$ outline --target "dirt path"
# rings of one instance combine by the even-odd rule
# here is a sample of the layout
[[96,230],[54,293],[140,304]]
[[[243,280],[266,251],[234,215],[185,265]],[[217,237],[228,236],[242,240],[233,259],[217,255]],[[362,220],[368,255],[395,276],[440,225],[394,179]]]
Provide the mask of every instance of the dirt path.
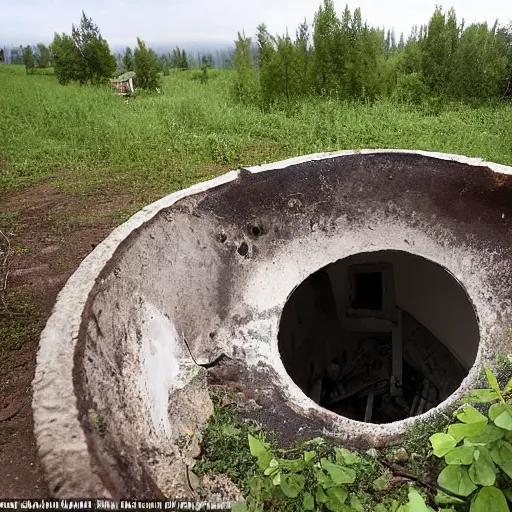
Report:
[[0,230],[9,239],[10,249],[6,265],[1,268],[6,255],[7,241],[0,233],[0,466],[0,498],[48,498],[48,489],[38,460],[33,432],[31,401],[31,383],[34,373],[39,333],[50,314],[57,295],[67,280],[82,260],[116,225],[114,213],[131,206],[132,200],[128,195],[88,198],[67,194],[48,185],[41,185],[19,193],[3,194],[0,204]]

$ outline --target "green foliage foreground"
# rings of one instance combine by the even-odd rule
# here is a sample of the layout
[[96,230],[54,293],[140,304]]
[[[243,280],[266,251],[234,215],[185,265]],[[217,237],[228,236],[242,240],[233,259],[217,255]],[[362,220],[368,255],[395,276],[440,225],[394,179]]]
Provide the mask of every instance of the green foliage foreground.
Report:
[[492,404],[484,414],[472,406],[463,406],[455,415],[458,421],[449,426],[446,433],[436,433],[430,439],[435,457],[444,458],[446,466],[438,477],[438,484],[442,489],[462,498],[443,496],[445,503],[464,503],[463,498],[471,498],[471,512],[508,512],[507,497],[512,501],[512,379],[501,389],[493,372],[486,367],[486,376],[491,389],[479,389],[468,394],[466,400],[474,403],[485,404]]
[[[266,510],[352,512],[453,512],[458,511],[481,512],[509,512],[508,500],[512,502],[512,378],[501,389],[494,373],[486,367],[486,377],[491,389],[478,389],[467,394],[463,404],[454,414],[455,421],[443,432],[434,433],[430,438],[433,455],[444,460],[445,466],[437,477],[437,494],[433,494],[431,485],[422,488],[425,481],[419,478],[414,486],[409,485],[386,493],[390,480],[389,473],[376,450],[372,455],[355,453],[319,438],[286,450],[278,449],[258,425],[243,423],[232,406],[236,401],[217,392],[214,396],[215,412],[204,433],[202,458],[195,467],[197,474],[223,473],[232,478],[243,490],[246,500],[233,506],[235,512],[258,512]],[[251,463],[249,452],[255,462]]]

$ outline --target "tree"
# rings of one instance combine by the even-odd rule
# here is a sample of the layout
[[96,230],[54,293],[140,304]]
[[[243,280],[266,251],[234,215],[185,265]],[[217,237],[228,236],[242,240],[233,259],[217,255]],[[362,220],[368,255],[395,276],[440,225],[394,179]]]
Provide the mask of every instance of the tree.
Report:
[[189,68],[189,64],[187,55],[185,50],[181,50],[179,47],[175,47],[172,54],[171,61],[171,66],[174,68],[184,70]]
[[18,65],[23,64],[23,49],[20,45],[19,49],[18,47],[11,48],[10,57],[10,63],[13,64]]
[[82,10],[82,17],[78,27],[72,26],[72,37],[80,58],[81,66],[77,77],[78,81],[82,84],[88,83],[97,84],[105,81],[112,77],[116,70],[117,66],[115,57],[111,53],[107,41],[103,39],[97,26],[93,23],[92,19],[87,17]]
[[39,43],[37,46],[38,54],[35,56],[36,60],[36,64],[38,68],[46,68],[50,66],[51,55],[48,47],[42,43]]
[[473,24],[467,27],[462,34],[454,57],[452,85],[452,95],[458,99],[466,99],[486,100],[499,97],[503,90],[503,85],[507,78],[507,59],[504,53],[495,29],[490,30],[485,22],[484,24]]
[[32,73],[34,68],[35,68],[35,61],[34,54],[32,48],[32,47],[27,45],[24,49],[23,47],[22,56],[23,63],[25,66],[26,72],[27,74]]
[[298,87],[301,95],[308,93],[310,88],[310,65],[311,57],[310,38],[309,27],[305,19],[299,26],[296,33],[295,47],[296,51],[296,70],[299,82]]
[[339,69],[339,53],[342,41],[340,35],[340,21],[336,14],[333,2],[332,0],[324,0],[323,6],[320,7],[316,14],[313,29],[313,38],[314,50],[313,59],[315,82],[316,87],[319,92],[327,93],[331,93],[335,91],[337,86],[337,78],[342,70]]
[[132,51],[130,47],[127,47],[124,54],[122,58],[122,64],[123,70],[126,72],[135,70],[134,69],[134,64],[133,55]]
[[180,69],[188,69],[189,67],[188,59],[186,51],[183,49],[181,53],[180,65]]
[[58,81],[61,85],[65,85],[72,81],[77,80],[80,75],[80,69],[81,63],[80,56],[73,40],[69,35],[63,33],[62,35],[56,34],[50,48],[55,72]]
[[148,48],[145,42],[139,38],[137,38],[137,46],[134,52],[134,70],[136,74],[135,82],[138,87],[144,90],[151,91],[157,90],[160,86],[159,67],[158,57],[154,51]]
[[501,27],[497,32],[498,45],[500,49],[500,53],[503,55],[506,62],[506,69],[501,91],[501,96],[504,98],[512,98],[512,22],[506,27]]
[[205,54],[207,55],[203,55],[201,59],[201,68],[205,66],[211,68],[213,67],[214,62],[213,55],[211,54]]
[[403,50],[405,47],[404,35],[403,32],[401,32],[399,41],[398,45],[398,49],[401,50]]
[[234,94],[236,99],[243,103],[250,103],[255,101],[257,96],[258,78],[257,72],[253,65],[251,49],[252,40],[243,34],[238,33],[238,38],[235,42],[235,48],[233,60],[236,72],[236,76],[234,86]]
[[66,84],[72,81],[77,81],[81,84],[99,84],[106,81],[114,75],[117,65],[115,57],[111,54],[107,41],[102,38],[97,26],[82,11],[82,17],[78,27],[72,25],[72,36],[65,34],[60,35],[56,34],[51,46],[51,54],[59,84]]

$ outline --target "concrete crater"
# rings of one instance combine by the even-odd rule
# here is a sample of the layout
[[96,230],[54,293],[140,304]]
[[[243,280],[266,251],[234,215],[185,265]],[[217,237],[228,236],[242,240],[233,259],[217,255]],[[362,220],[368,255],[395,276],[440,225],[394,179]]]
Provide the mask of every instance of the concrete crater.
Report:
[[[406,427],[450,406],[472,386],[484,362],[512,349],[507,330],[512,323],[512,168],[459,156],[409,151],[367,151],[315,155],[233,172],[169,196],[149,206],[118,228],[86,258],[62,291],[42,336],[33,386],[35,434],[52,493],[58,497],[132,497],[195,496],[187,473],[199,451],[199,427],[213,411],[207,390],[210,379],[231,383],[257,405],[251,414],[269,428],[279,427],[282,443],[317,435],[331,436],[350,447],[382,446],[402,435]],[[312,291],[304,293],[314,274]],[[391,412],[391,402],[400,404]]]

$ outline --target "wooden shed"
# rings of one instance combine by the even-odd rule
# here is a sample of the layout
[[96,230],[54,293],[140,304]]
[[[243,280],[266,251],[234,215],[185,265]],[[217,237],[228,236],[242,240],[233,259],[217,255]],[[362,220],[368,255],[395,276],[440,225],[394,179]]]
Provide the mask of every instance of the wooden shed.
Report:
[[122,96],[132,96],[135,91],[133,83],[133,78],[137,75],[132,71],[122,74],[117,78],[110,81],[111,85],[116,94]]

